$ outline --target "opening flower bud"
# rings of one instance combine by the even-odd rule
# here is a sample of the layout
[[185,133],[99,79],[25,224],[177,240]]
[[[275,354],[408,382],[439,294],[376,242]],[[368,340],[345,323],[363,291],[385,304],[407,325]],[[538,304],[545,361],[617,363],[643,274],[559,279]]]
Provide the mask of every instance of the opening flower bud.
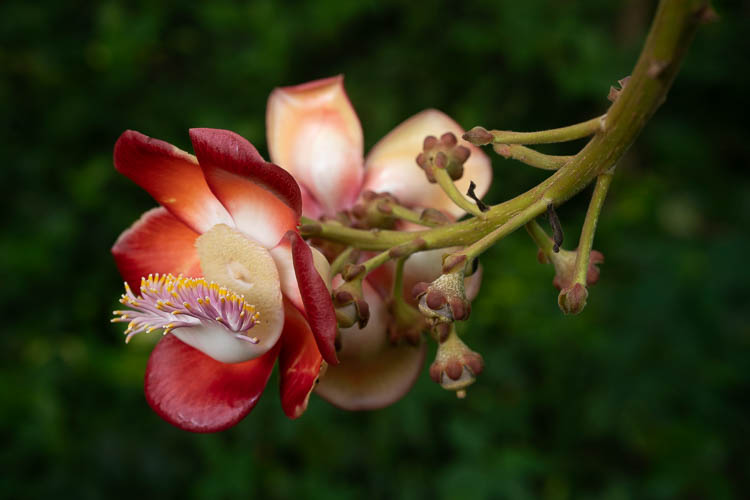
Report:
[[[455,329],[455,325],[451,324],[447,335],[436,334],[439,343],[436,357],[430,368],[430,376],[435,382],[440,384],[444,389],[456,391],[460,398],[464,396],[463,390],[475,382],[476,376],[482,372],[485,363],[481,355],[471,350],[458,336]],[[439,325],[444,329],[445,325]]]
[[443,274],[431,283],[418,283],[414,286],[413,295],[418,302],[418,306],[423,315],[430,320],[433,324],[445,322],[461,321],[468,319],[472,307],[466,296],[464,281],[464,271],[451,273]]

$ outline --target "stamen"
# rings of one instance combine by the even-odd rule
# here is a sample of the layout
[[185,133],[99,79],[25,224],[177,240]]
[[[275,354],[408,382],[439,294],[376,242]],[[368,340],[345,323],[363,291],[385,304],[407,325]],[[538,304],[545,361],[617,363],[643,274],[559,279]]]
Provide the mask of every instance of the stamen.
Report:
[[124,334],[126,343],[135,335],[142,332],[149,333],[159,329],[165,334],[176,328],[206,324],[216,325],[226,330],[237,338],[255,344],[259,342],[258,337],[250,337],[244,334],[259,322],[259,314],[253,305],[246,303],[244,297],[205,279],[179,276],[152,274],[141,279],[140,296],[136,296],[125,282],[125,292],[119,301],[131,309],[112,311],[115,316],[111,322],[129,322]]

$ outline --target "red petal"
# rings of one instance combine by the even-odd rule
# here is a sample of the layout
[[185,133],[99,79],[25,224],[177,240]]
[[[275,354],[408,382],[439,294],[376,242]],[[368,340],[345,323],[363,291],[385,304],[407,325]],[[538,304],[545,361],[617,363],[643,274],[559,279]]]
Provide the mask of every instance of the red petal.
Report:
[[332,365],[338,364],[334,345],[337,332],[337,323],[334,308],[329,290],[314,265],[313,254],[305,241],[296,232],[290,231],[286,236],[291,240],[292,250],[292,255],[297,281],[305,309],[305,314],[316,340],[320,352],[325,360]]
[[294,179],[289,173],[277,166],[264,161],[253,145],[240,136],[230,131],[210,129],[190,129],[190,136],[206,180],[211,190],[231,214],[238,228],[252,238],[270,248],[274,246],[287,231],[295,227],[301,213],[302,204],[300,190]]
[[231,223],[231,218],[226,210],[211,192],[195,157],[166,142],[151,138],[136,131],[126,131],[119,137],[114,150],[114,162],[116,169],[148,192],[159,203],[168,209],[172,214],[198,232],[204,232],[217,223]]
[[214,432],[226,429],[236,424],[253,409],[267,383],[279,350],[279,343],[260,358],[240,363],[228,364],[219,362],[182,342],[170,333],[162,338],[151,353],[145,374],[145,392],[148,403],[164,420],[184,430],[195,432]]
[[281,349],[279,357],[280,375],[280,387],[282,408],[289,418],[298,418],[306,410],[310,393],[314,387],[319,375],[322,359],[310,327],[300,312],[291,303],[285,302],[285,321],[281,339]]
[[183,274],[187,276],[202,277],[199,259],[194,244],[198,234],[180,221],[163,207],[158,207],[146,212],[128,229],[122,233],[114,245],[112,250],[118,269],[125,280],[136,293],[140,288],[141,277],[154,273],[166,274],[171,273],[175,275]]

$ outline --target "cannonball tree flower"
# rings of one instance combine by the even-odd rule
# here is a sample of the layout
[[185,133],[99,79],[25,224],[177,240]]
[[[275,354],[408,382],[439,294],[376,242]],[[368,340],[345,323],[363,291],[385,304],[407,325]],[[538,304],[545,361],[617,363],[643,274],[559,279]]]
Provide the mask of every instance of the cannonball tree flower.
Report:
[[251,411],[265,387],[277,358],[279,362],[282,408],[291,419],[302,415],[324,362],[337,364],[335,349],[336,321],[328,287],[328,264],[318,251],[310,248],[297,233],[302,201],[298,185],[288,172],[264,160],[250,142],[230,131],[192,128],[190,135],[196,157],[166,143],[133,131],[124,132],[114,148],[114,167],[147,191],[162,205],[147,212],[121,235],[111,250],[127,286],[116,321],[128,321],[127,338],[140,332],[161,329],[165,334],[152,351],[145,374],[145,392],[148,403],[164,419],[182,429],[198,432],[213,432],[232,426]]
[[[452,220],[465,214],[438,185],[429,182],[415,160],[427,135],[440,136],[449,131],[461,138],[464,131],[456,122],[442,112],[432,109],[422,111],[403,122],[377,143],[365,158],[362,127],[343,86],[343,77],[337,76],[294,86],[275,89],[270,96],[267,107],[267,139],[271,160],[290,172],[300,185],[304,215],[311,218],[334,217],[353,208],[366,192],[389,193],[405,206],[438,209]],[[384,267],[369,275],[362,285],[363,298],[369,305],[369,321],[362,331],[356,326],[341,329],[340,365],[328,368],[315,392],[339,407],[352,410],[375,409],[392,403],[406,393],[416,380],[424,361],[425,343],[415,346],[404,343],[392,346],[387,331],[389,315],[386,299],[391,290],[393,279],[393,267]],[[411,298],[411,288],[418,282],[431,281],[441,274],[442,249],[415,254],[407,260],[404,275],[404,295]],[[472,153],[464,166],[464,176],[455,183],[462,192],[466,192],[472,180],[476,185],[475,193],[481,197],[488,191],[492,174],[489,158],[482,151],[461,139],[460,143]],[[480,276],[477,272],[466,285],[470,299],[478,290]],[[400,229],[410,229],[403,223]]]

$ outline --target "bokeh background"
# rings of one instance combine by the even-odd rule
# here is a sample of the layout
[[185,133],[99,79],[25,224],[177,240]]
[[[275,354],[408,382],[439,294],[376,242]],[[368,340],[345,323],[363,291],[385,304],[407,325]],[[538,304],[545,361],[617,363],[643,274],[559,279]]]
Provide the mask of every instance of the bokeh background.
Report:
[[[426,107],[440,108],[468,127],[534,130],[564,125],[603,113],[610,84],[630,73],[656,5],[652,0],[401,2],[396,0],[299,2],[259,0],[249,2],[31,1],[0,2],[0,184],[3,212],[0,239],[0,426],[0,496],[7,498],[332,498],[492,498],[595,499],[747,498],[750,481],[750,322],[747,253],[750,248],[750,177],[748,173],[748,2],[715,1],[721,21],[701,29],[668,99],[619,167],[595,243],[607,258],[583,315],[565,318],[557,308],[551,268],[537,263],[533,243],[520,231],[486,254],[484,286],[470,321],[462,329],[467,343],[485,355],[487,370],[462,402],[433,384],[425,371],[410,394],[392,407],[372,413],[345,413],[314,397],[303,419],[287,421],[278,403],[276,375],[248,420],[218,435],[191,435],[167,425],[148,408],[141,390],[150,342],[123,345],[121,329],[108,324],[122,285],[108,250],[118,235],[155,202],[111,166],[112,145],[123,130],[132,128],[190,150],[188,127],[231,128],[249,139],[265,154],[264,112],[272,88],[342,73],[370,146],[402,120]],[[487,200],[497,203],[538,183],[547,174],[495,156],[495,183]],[[587,202],[585,193],[559,210],[569,241],[575,241]],[[574,153],[581,143],[547,148],[549,152]]]

